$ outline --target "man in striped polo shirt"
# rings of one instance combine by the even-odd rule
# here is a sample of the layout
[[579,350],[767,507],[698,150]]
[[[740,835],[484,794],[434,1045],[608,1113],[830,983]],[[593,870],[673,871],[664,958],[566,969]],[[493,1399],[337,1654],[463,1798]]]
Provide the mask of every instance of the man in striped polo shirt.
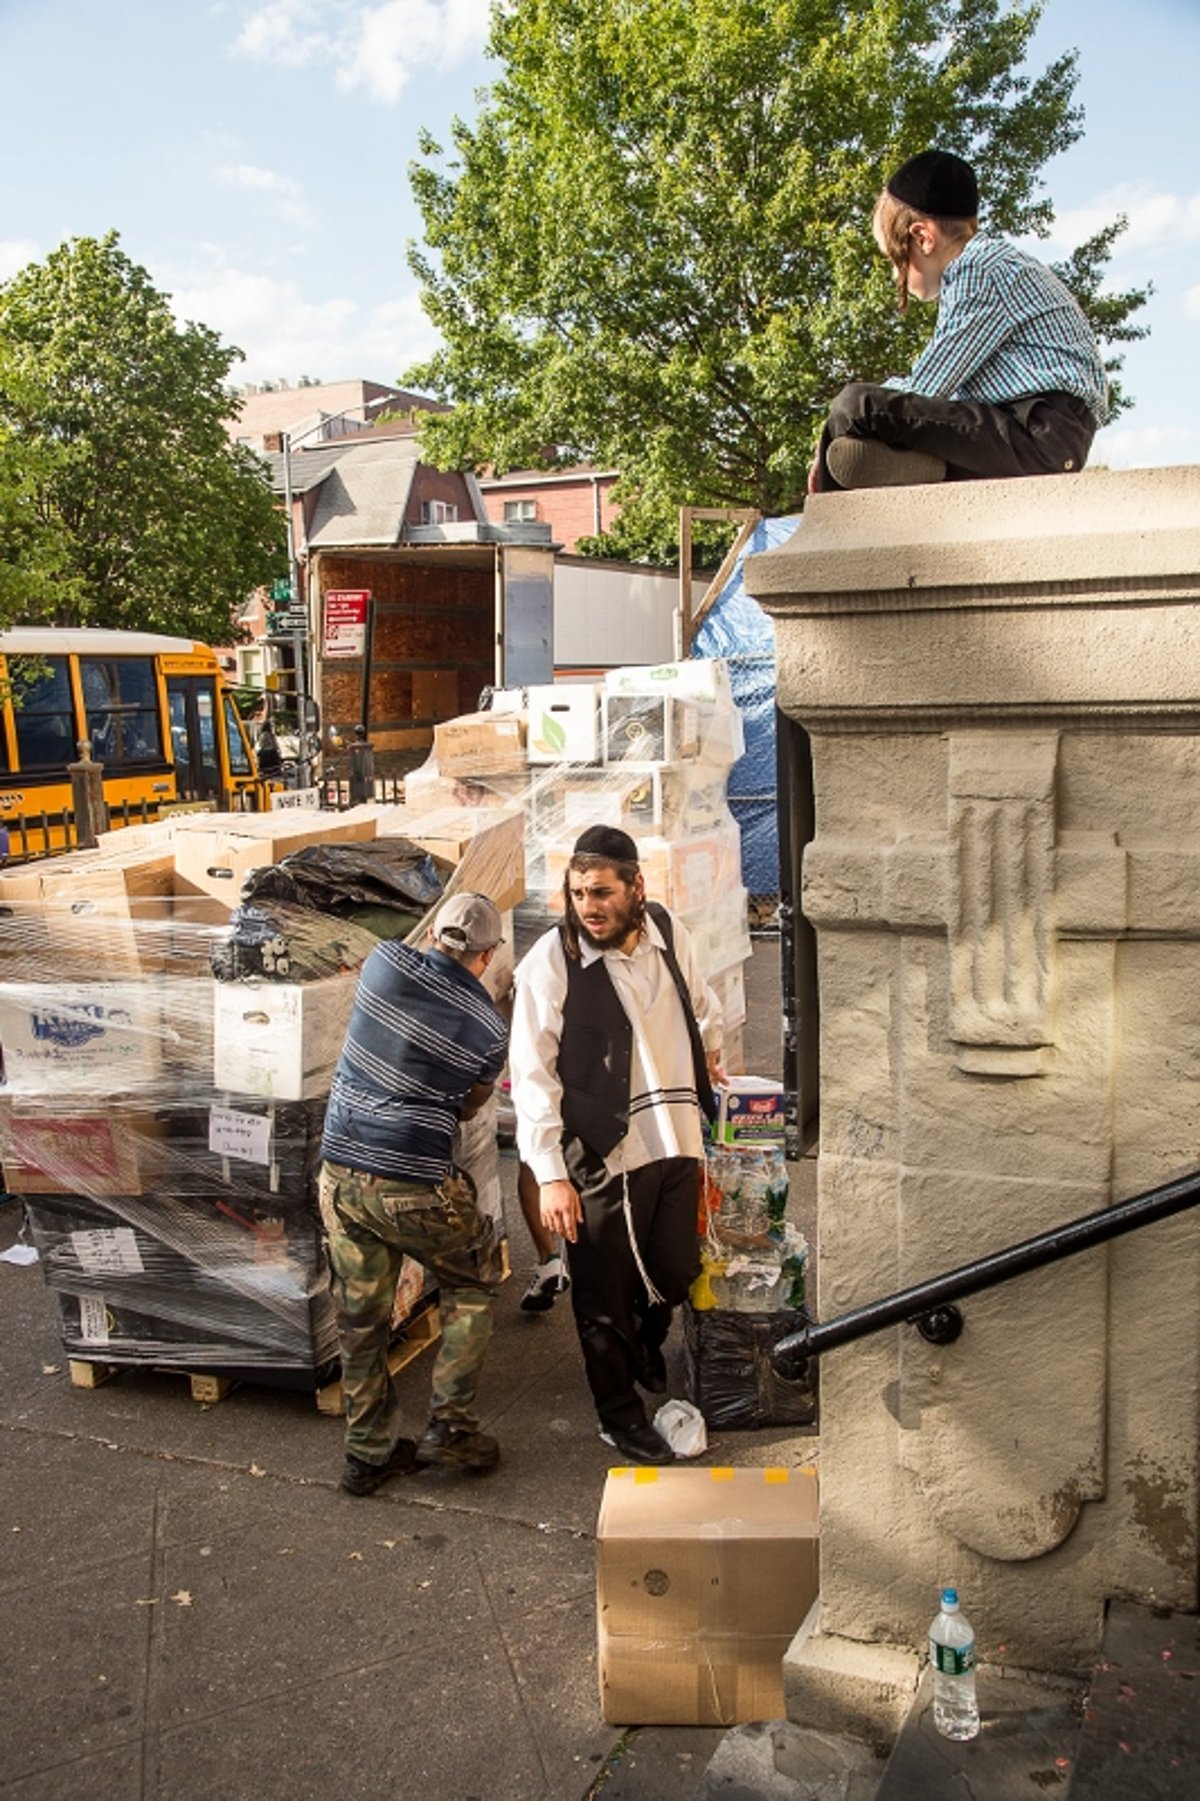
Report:
[[[479,1432],[474,1408],[478,1378],[491,1333],[492,1310],[503,1268],[493,1224],[479,1213],[471,1180],[451,1163],[455,1128],[484,1104],[505,1062],[508,1029],[480,980],[502,938],[500,913],[480,894],[460,893],[443,904],[430,931],[430,949],[421,952],[395,940],[378,944],[364,963],[326,1114],[319,1190],[338,1316],[346,1416],[346,1455],[341,1488],[350,1495],[368,1495],[393,1475],[428,1463],[477,1471],[493,1468],[500,1454],[496,1440]],[[401,1264],[406,1254],[422,1264],[439,1284],[442,1331],[433,1373],[429,1424],[419,1444],[399,1434],[400,1409],[387,1366],[392,1311]]]
[[939,302],[934,336],[907,376],[845,386],[834,402],[810,472],[809,491],[1075,472],[1083,467],[1095,432],[1109,417],[1108,383],[1094,335],[1076,300],[1052,271],[1005,239],[978,231],[979,188],[971,166],[951,153],[932,149],[910,159],[891,177],[877,203],[873,223],[876,243],[892,264],[902,312],[910,299]]

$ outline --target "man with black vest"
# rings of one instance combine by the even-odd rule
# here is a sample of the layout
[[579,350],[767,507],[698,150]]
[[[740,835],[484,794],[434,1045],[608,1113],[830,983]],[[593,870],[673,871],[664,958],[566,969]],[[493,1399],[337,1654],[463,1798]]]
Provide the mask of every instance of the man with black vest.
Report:
[[666,1392],[663,1348],[673,1310],[698,1272],[697,1213],[699,1161],[703,1154],[702,1114],[716,1111],[710,1082],[719,1072],[722,1020],[718,1000],[697,972],[687,931],[665,908],[646,900],[635,840],[617,828],[594,825],[577,840],[564,880],[564,920],[535,943],[517,971],[510,1049],[510,1070],[520,1155],[539,1183],[542,1224],[567,1240],[572,1302],[587,1374],[603,1433],[628,1461],[655,1464],[673,1462],[673,1453],[648,1420],[638,1386],[654,1395]]

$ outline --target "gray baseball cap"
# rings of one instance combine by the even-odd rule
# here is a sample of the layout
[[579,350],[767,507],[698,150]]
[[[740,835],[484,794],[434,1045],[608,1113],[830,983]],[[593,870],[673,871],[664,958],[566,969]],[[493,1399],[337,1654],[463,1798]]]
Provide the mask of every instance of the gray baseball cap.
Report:
[[437,914],[433,928],[433,941],[459,953],[465,952],[476,953],[494,947],[503,941],[501,915],[491,900],[482,894],[471,892],[459,892],[446,901]]

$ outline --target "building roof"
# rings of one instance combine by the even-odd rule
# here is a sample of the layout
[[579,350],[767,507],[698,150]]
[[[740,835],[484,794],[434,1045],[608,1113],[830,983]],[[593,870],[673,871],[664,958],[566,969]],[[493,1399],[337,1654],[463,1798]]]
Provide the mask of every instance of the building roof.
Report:
[[343,450],[322,482],[307,535],[310,549],[326,549],[339,546],[391,545],[400,541],[415,474],[420,460],[419,448],[412,439],[353,445]]

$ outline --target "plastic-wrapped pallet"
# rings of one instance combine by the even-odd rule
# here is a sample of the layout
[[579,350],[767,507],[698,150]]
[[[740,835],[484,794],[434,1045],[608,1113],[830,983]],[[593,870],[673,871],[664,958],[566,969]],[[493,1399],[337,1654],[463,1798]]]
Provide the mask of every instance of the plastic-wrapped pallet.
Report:
[[[384,808],[366,808],[347,816],[292,813],[277,831],[265,820],[206,815],[203,828],[178,821],[107,837],[103,847],[0,872],[0,1048],[0,1161],[8,1190],[23,1197],[47,1282],[60,1303],[65,1347],[73,1358],[109,1363],[158,1364],[305,1388],[319,1387],[336,1368],[336,1331],[315,1193],[326,1092],[353,1001],[358,968],[379,935],[315,909],[284,946],[296,956],[230,954],[243,884],[255,868],[287,867],[287,854],[331,840],[355,854],[389,832]],[[482,816],[452,847],[435,834],[429,891],[409,938],[421,942],[443,893],[457,881],[464,849],[472,854],[471,886],[511,896],[520,886],[521,832]],[[403,1275],[395,1324],[428,1300],[422,1271],[415,1265]],[[258,959],[252,980],[239,974]]]

